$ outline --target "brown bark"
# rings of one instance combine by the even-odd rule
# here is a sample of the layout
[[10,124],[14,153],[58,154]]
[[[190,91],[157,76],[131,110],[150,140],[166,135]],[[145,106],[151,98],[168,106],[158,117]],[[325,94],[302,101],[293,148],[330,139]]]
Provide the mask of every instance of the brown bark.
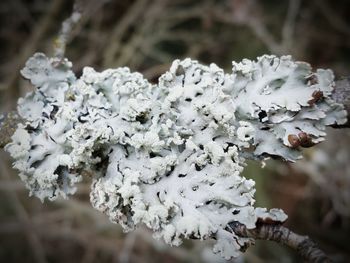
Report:
[[287,228],[279,224],[258,223],[256,229],[247,229],[246,226],[238,222],[233,222],[229,224],[229,229],[239,236],[243,237],[247,237],[255,239],[266,240],[270,240],[287,246],[297,251],[297,252],[302,258],[308,262],[320,263],[323,262],[332,262],[323,251],[319,248],[315,242],[311,240],[308,236],[302,236],[297,234],[293,232]]

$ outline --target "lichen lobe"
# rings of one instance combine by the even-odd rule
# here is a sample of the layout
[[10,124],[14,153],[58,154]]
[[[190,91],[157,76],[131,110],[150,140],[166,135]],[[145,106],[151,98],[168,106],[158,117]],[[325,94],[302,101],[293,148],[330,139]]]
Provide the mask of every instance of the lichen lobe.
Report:
[[94,175],[90,197],[93,207],[108,215],[112,222],[121,224],[125,231],[130,231],[142,223],[152,229],[155,236],[172,245],[180,245],[184,238],[206,239],[216,237],[214,251],[226,258],[237,257],[253,240],[240,237],[230,232],[227,226],[230,222],[236,221],[251,229],[260,221],[284,222],[287,218],[283,211],[254,208],[254,182],[241,176],[246,159],[262,159],[273,155],[293,162],[299,158],[301,147],[309,147],[323,140],[326,126],[346,122],[346,114],[341,105],[334,102],[330,97],[333,87],[333,73],[329,70],[317,70],[314,74],[308,64],[292,61],[290,57],[261,56],[255,61],[246,60],[233,64],[232,74],[228,74],[214,64],[206,66],[189,59],[174,61],[169,71],[160,76],[159,85],[152,85],[139,73],[133,73],[127,68],[108,69],[100,73],[89,67],[84,68],[82,77],[76,78],[71,70],[72,64],[67,60],[50,59],[39,53],[28,60],[21,74],[37,88],[18,101],[18,113],[26,122],[18,126],[11,142],[6,147],[14,159],[14,167],[20,171],[20,176],[32,194],[43,200],[47,198],[53,200],[60,196],[64,197],[75,192],[75,184],[81,180],[85,170]]

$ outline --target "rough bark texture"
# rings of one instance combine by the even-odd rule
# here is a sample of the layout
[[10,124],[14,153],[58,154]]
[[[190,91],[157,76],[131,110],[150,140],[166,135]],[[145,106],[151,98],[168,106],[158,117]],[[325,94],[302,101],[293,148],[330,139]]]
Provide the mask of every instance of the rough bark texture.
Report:
[[16,129],[18,124],[21,122],[21,118],[19,116],[16,112],[11,112],[0,115],[0,148],[2,148],[11,141],[11,137]]
[[350,117],[350,75],[349,77],[339,80],[336,83],[336,87],[334,90],[332,97],[336,102],[343,104],[348,114],[348,120],[346,124],[340,126],[336,126],[333,128],[349,128],[350,126],[349,115]]
[[317,244],[313,241],[307,236],[301,236],[293,232],[287,228],[279,224],[273,224],[261,223],[254,229],[247,229],[245,225],[241,224],[238,222],[233,222],[229,224],[229,229],[234,232],[238,235],[244,237],[249,237],[254,239],[267,240],[275,241],[275,242],[286,245],[294,250],[296,250],[299,255],[308,262],[313,262],[317,263],[326,262],[332,262],[327,256],[322,250],[318,248]]

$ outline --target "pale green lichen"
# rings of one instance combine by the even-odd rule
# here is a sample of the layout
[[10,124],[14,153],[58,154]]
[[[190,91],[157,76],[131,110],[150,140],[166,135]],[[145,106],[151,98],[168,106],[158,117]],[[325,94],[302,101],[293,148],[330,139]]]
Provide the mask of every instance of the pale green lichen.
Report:
[[71,70],[71,63],[66,60],[48,59],[44,54],[35,54],[27,63],[21,73],[38,89],[19,100],[18,111],[25,123],[20,125],[6,148],[15,160],[14,165],[20,172],[20,176],[32,193],[42,199],[47,198],[52,199],[74,193],[74,184],[81,179],[80,173],[86,169],[94,175],[90,198],[93,206],[109,216],[111,221],[121,224],[126,231],[134,229],[138,224],[144,224],[153,230],[156,237],[162,237],[168,244],[179,245],[184,238],[217,239],[214,250],[227,259],[238,256],[241,250],[251,243],[252,239],[239,237],[226,228],[230,222],[237,221],[249,228],[254,228],[258,218],[282,222],[287,219],[283,211],[254,208],[254,181],[246,179],[240,175],[243,169],[245,158],[260,159],[270,156],[276,156],[293,161],[300,156],[300,146],[307,146],[323,140],[325,125],[345,123],[346,117],[341,105],[337,104],[330,98],[333,82],[333,73],[327,69],[312,73],[309,64],[292,61],[290,57],[263,56],[254,61],[244,60],[240,63],[233,63],[233,73],[227,74],[213,63],[208,67],[189,59],[174,61],[169,71],[161,76],[158,85],[152,85],[138,73],[131,73],[128,68],[109,69],[99,73],[90,67],[84,68],[82,77],[77,80]]

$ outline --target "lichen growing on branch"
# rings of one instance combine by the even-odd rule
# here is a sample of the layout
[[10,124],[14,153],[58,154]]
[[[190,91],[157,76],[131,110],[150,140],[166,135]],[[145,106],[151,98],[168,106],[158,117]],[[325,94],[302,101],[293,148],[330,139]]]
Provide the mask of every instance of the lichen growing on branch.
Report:
[[81,77],[77,79],[71,70],[71,63],[65,59],[49,59],[44,54],[38,53],[29,59],[21,73],[37,88],[18,101],[18,112],[24,123],[20,124],[6,148],[15,160],[14,164],[31,193],[43,200],[47,198],[52,199],[74,193],[76,183],[80,181],[83,173],[87,171],[94,176],[90,198],[93,207],[107,214],[111,221],[121,224],[127,232],[141,223],[154,230],[154,236],[163,238],[166,243],[179,246],[184,238],[208,239],[215,238],[214,250],[227,259],[238,256],[254,240],[234,235],[227,226],[232,222],[238,222],[250,229],[256,228],[257,220],[283,222],[288,218],[281,210],[268,210],[254,207],[254,181],[246,179],[241,175],[246,158],[261,159],[272,156],[292,161],[300,158],[300,147],[309,147],[323,140],[326,125],[346,123],[346,113],[341,105],[334,102],[330,97],[333,87],[333,73],[329,70],[319,70],[313,72],[307,63],[293,62],[290,57],[261,56],[255,61],[245,60],[233,64],[232,74],[228,74],[214,64],[204,66],[193,60],[174,61],[169,71],[161,76],[157,85],[152,85],[138,73],[131,73],[128,68],[109,69],[102,72],[86,67]]

